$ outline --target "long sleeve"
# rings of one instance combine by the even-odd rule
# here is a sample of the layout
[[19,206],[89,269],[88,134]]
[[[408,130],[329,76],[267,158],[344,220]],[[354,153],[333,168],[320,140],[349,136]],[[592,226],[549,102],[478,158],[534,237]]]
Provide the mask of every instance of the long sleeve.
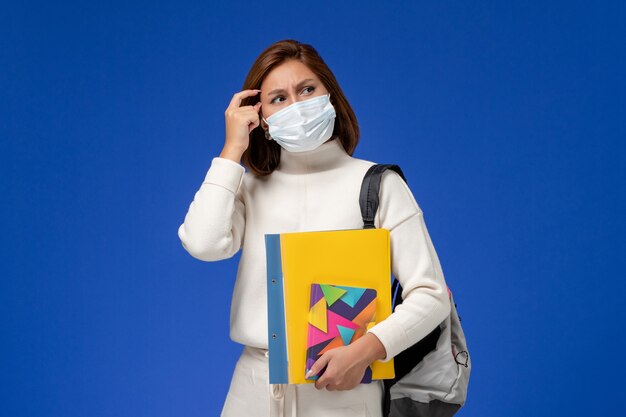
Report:
[[204,180],[190,205],[183,222],[178,229],[178,235],[185,250],[195,258],[205,261],[215,261],[232,257],[242,246],[245,227],[245,208],[242,196],[242,187],[245,170],[244,166],[230,159],[219,157],[214,157]]
[[391,262],[392,273],[401,284],[403,302],[397,306],[391,315],[368,330],[379,338],[386,351],[386,357],[380,360],[386,362],[427,335],[450,314],[451,306],[444,277],[440,263],[426,226],[423,214],[408,186],[396,172],[388,170],[383,173],[381,181],[379,209],[376,214],[375,225],[390,230]]

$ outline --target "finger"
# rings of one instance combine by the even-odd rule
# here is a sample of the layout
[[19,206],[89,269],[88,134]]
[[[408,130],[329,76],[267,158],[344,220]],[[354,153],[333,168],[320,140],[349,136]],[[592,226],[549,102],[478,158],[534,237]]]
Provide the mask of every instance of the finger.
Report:
[[261,90],[255,89],[247,89],[234,94],[230,102],[228,107],[234,108],[240,106],[241,102],[244,98],[258,94]]
[[238,118],[238,120],[251,122],[254,120],[258,120],[260,115],[255,111],[253,106],[245,106],[233,111],[232,115]]
[[325,352],[321,357],[316,360],[306,375],[307,378],[312,375],[316,375],[326,364],[328,361],[329,357],[328,352]]
[[320,369],[319,374],[320,374],[315,384],[317,389],[322,389],[328,385],[329,384],[333,382],[333,380],[329,375],[327,371],[328,367],[328,365]]
[[241,104],[241,102],[244,98],[258,94],[262,90],[256,89],[247,89],[234,94],[232,100],[231,98],[230,106],[235,107],[239,107]]
[[245,106],[243,107],[237,108],[236,110],[232,111],[232,114],[239,118],[243,120],[254,117],[258,118],[258,114],[254,111],[254,107],[250,106]]
[[249,112],[257,116],[260,102],[253,105],[248,105],[239,107],[234,111],[243,113],[245,112]]
[[315,385],[316,389],[320,390],[326,388],[329,384],[330,383],[329,379],[326,375],[326,373],[320,377],[320,378],[316,380]]
[[233,109],[229,109],[224,113],[228,116],[230,112],[230,117],[236,117],[241,120],[246,120],[259,119],[259,115],[256,104],[253,106],[251,105],[244,106]]
[[259,126],[260,122],[258,116],[257,114],[257,116],[252,118],[248,125],[249,134],[250,132],[251,134],[252,130],[253,130]]
[[318,381],[318,385],[320,389],[324,388],[328,388],[328,386],[333,384],[335,383],[334,376],[331,377],[329,372],[327,372],[328,368],[328,366],[327,366],[320,371],[321,374],[317,381]]

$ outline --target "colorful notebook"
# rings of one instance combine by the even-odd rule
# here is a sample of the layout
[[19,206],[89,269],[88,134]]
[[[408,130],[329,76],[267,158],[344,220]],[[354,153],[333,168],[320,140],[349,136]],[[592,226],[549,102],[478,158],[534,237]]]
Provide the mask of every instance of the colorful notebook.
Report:
[[[308,331],[306,365],[305,374],[309,371],[318,358],[331,349],[341,346],[346,346],[363,336],[369,327],[375,324],[376,301],[376,289],[315,283],[311,285],[308,324]],[[360,383],[370,383],[372,379],[372,368],[368,366]],[[312,375],[307,379],[316,380],[322,376],[326,368],[325,366],[317,375]]]
[[[265,234],[267,271],[268,333],[269,363],[269,380],[271,384],[287,383],[296,384],[312,383],[316,381],[305,378],[309,335],[309,311],[312,284],[325,284],[337,287],[354,287],[370,289],[375,292],[375,311],[370,324],[365,324],[365,330],[354,329],[353,342],[355,335],[360,337],[373,325],[387,318],[392,312],[391,299],[390,238],[388,230],[383,228],[355,229]],[[390,379],[395,377],[393,359],[387,362],[375,361],[371,364],[371,379]]]

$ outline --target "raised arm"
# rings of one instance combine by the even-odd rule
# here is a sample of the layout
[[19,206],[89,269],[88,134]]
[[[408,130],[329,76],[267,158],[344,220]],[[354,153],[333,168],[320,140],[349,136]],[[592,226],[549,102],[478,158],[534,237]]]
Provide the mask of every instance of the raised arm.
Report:
[[379,338],[386,351],[386,356],[381,361],[386,362],[427,335],[449,315],[451,308],[443,272],[425,223],[423,213],[408,186],[396,172],[388,170],[383,173],[380,189],[380,203],[375,220],[375,226],[389,229],[391,242],[391,263],[392,273],[401,284],[403,302],[397,306],[391,315],[368,330]]
[[260,125],[259,111],[261,104],[241,106],[243,99],[257,95],[260,90],[251,90],[247,89],[234,94],[225,112],[225,127],[226,133],[224,148],[218,157],[214,157],[203,182],[190,205],[183,223],[178,230],[178,235],[184,248],[195,258],[206,261],[215,261],[232,257],[242,247],[245,228],[245,206],[243,194],[245,168],[241,163],[241,157],[249,145],[249,133]]

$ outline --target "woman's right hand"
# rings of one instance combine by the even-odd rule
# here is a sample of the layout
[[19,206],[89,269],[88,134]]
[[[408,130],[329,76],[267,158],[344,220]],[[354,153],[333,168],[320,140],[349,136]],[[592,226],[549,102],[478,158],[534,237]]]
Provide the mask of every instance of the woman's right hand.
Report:
[[228,107],[225,112],[226,136],[224,147],[220,156],[234,160],[239,163],[242,155],[249,145],[249,136],[252,130],[256,128],[260,123],[258,112],[261,106],[260,101],[254,105],[240,106],[242,99],[259,93],[261,90],[251,89],[247,89],[234,94]]

